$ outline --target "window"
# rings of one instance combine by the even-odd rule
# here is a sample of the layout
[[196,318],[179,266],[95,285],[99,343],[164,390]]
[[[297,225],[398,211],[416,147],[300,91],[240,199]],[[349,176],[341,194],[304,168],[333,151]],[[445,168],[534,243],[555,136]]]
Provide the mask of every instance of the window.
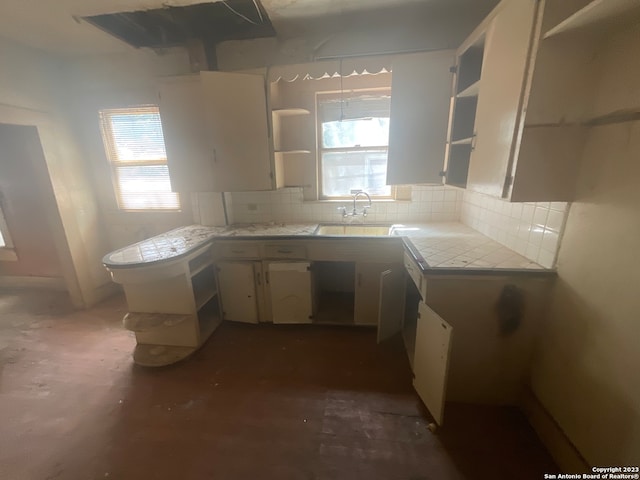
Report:
[[122,210],[134,211],[139,210],[177,210],[181,207],[178,194],[171,191],[171,187],[161,122],[158,108],[154,106],[143,106],[131,108],[100,110],[100,121],[105,148],[111,167],[113,180],[118,206]]
[[322,198],[337,198],[349,196],[351,190],[361,189],[373,196],[391,198],[393,187],[386,185],[387,160],[390,116],[390,91],[371,91],[351,92],[347,94],[318,94],[318,107],[320,174],[320,190]]

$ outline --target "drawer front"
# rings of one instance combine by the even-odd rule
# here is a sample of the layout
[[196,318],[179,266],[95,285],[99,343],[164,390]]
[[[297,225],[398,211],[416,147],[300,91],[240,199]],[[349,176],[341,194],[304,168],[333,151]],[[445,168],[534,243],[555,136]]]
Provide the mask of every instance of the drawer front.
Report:
[[306,247],[302,245],[265,245],[265,257],[269,258],[298,259],[307,259],[307,254]]
[[259,252],[258,245],[254,244],[236,244],[238,243],[224,244],[225,243],[218,245],[218,256],[224,258],[259,258]]
[[409,254],[405,252],[404,257],[404,265],[405,269],[411,278],[416,287],[422,296],[424,296],[423,291],[424,277],[420,269],[414,260]]

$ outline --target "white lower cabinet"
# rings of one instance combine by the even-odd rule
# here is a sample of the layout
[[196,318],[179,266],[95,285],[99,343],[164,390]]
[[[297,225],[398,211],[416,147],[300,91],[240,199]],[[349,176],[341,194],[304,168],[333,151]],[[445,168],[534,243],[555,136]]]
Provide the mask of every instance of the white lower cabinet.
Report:
[[442,425],[446,392],[452,332],[452,327],[423,302],[420,302],[416,330],[414,361],[413,367],[414,371],[414,387],[420,397],[438,425]]
[[258,298],[256,286],[256,281],[260,281],[257,275],[261,272],[256,272],[256,266],[257,262],[245,261],[225,261],[217,263],[218,275],[218,281],[222,305],[223,319],[233,321],[249,323],[258,323],[259,316],[258,303]]
[[303,324],[312,322],[313,313],[311,264],[307,262],[269,262],[267,266],[267,274],[266,279],[270,300],[272,321],[276,324]]
[[[403,302],[403,279],[402,266],[398,264],[365,262],[357,262],[355,268],[355,280],[354,321],[355,325],[381,325],[387,333],[383,334],[384,339],[400,331],[401,325]],[[384,307],[384,313],[380,310]],[[384,305],[380,303],[384,301]]]

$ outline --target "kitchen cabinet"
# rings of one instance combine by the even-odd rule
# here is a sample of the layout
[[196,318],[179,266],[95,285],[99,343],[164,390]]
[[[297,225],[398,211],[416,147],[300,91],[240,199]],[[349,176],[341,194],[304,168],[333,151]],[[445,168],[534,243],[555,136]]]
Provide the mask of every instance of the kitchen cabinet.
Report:
[[261,74],[218,72],[202,72],[198,75],[168,78],[161,81],[159,87],[159,105],[167,154],[167,158],[172,184],[172,190],[184,192],[270,190],[277,187],[275,167],[273,158],[265,89],[265,77]]
[[307,262],[267,262],[266,282],[271,310],[271,316],[274,324],[300,324],[311,323],[313,319],[312,285],[311,264]]
[[[355,269],[354,324],[359,325],[378,325],[388,320],[390,324],[399,323],[393,319],[380,319],[380,303],[383,298],[383,289],[386,295],[385,301],[392,304],[394,302],[393,295],[396,295],[395,304],[400,306],[398,314],[393,316],[396,320],[401,318],[401,293],[396,285],[401,284],[401,269],[397,264],[366,262],[356,262]],[[385,314],[389,314],[390,309],[387,304]],[[384,281],[380,280],[384,272]]]
[[447,133],[447,119],[449,112],[449,95],[451,88],[451,79],[449,71],[454,61],[454,50],[440,51],[398,56],[393,59],[392,89],[387,174],[387,184],[394,185],[425,183],[441,183]]
[[267,114],[265,79],[262,75],[221,72],[200,72],[200,78],[202,83],[203,101],[213,164],[214,182],[214,191],[238,191],[269,190],[273,188],[275,175],[273,170]]
[[[548,275],[523,276],[506,272],[489,272],[473,275],[461,273],[448,274],[422,273],[423,280],[417,283],[414,276],[406,275],[406,292],[402,331],[404,341],[416,379],[416,388],[421,395],[420,389],[431,382],[421,378],[432,378],[435,372],[424,372],[424,365],[434,349],[438,351],[437,337],[446,333],[435,328],[438,323],[440,329],[455,331],[455,336],[449,338],[448,363],[445,397],[447,401],[472,403],[516,405],[526,382],[535,339],[554,278]],[[439,401],[433,404],[434,392],[429,392],[423,399],[436,419]],[[428,341],[436,342],[435,346]]]
[[467,182],[468,189],[501,198],[507,177],[512,148],[516,139],[516,129],[520,114],[526,71],[529,61],[529,55],[536,18],[538,2],[534,0],[503,1],[492,21],[478,33],[484,38],[483,58],[477,96],[477,107]]
[[145,366],[161,366],[174,363],[192,354],[205,342],[221,322],[216,274],[210,247],[206,245],[179,259],[152,265],[110,269],[113,281],[122,284],[127,300],[128,311],[123,320],[124,327],[134,332],[137,344],[133,356],[136,363]]
[[159,85],[159,107],[164,137],[168,165],[172,190],[176,192],[211,192],[215,185],[212,153],[207,143],[208,135],[202,102],[202,92],[200,79],[198,75],[165,78]]
[[424,303],[420,302],[417,322],[415,342],[415,353],[413,366],[414,372],[413,386],[420,397],[438,425],[442,425],[447,386],[449,363],[453,328]]
[[261,281],[262,270],[259,262],[243,261],[221,261],[217,263],[218,280],[221,298],[223,320],[250,323],[258,323],[259,319],[257,284],[261,286]]

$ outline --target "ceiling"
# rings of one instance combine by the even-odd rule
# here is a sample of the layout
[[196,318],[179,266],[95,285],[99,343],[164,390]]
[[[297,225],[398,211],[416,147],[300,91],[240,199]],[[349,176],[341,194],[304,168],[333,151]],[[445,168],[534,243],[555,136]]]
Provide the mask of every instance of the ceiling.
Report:
[[[202,3],[204,0],[100,0],[96,1],[78,0],[1,0],[0,5],[0,35],[23,44],[59,54],[74,55],[123,52],[133,48],[84,21],[81,17],[113,13],[162,8],[166,6],[176,7]],[[325,26],[330,29],[338,17],[356,15],[361,19],[382,9],[398,11],[418,8],[428,14],[432,11],[444,10],[465,13],[470,9],[484,16],[498,0],[260,0],[280,38],[299,34],[312,22],[316,29],[326,19]]]

